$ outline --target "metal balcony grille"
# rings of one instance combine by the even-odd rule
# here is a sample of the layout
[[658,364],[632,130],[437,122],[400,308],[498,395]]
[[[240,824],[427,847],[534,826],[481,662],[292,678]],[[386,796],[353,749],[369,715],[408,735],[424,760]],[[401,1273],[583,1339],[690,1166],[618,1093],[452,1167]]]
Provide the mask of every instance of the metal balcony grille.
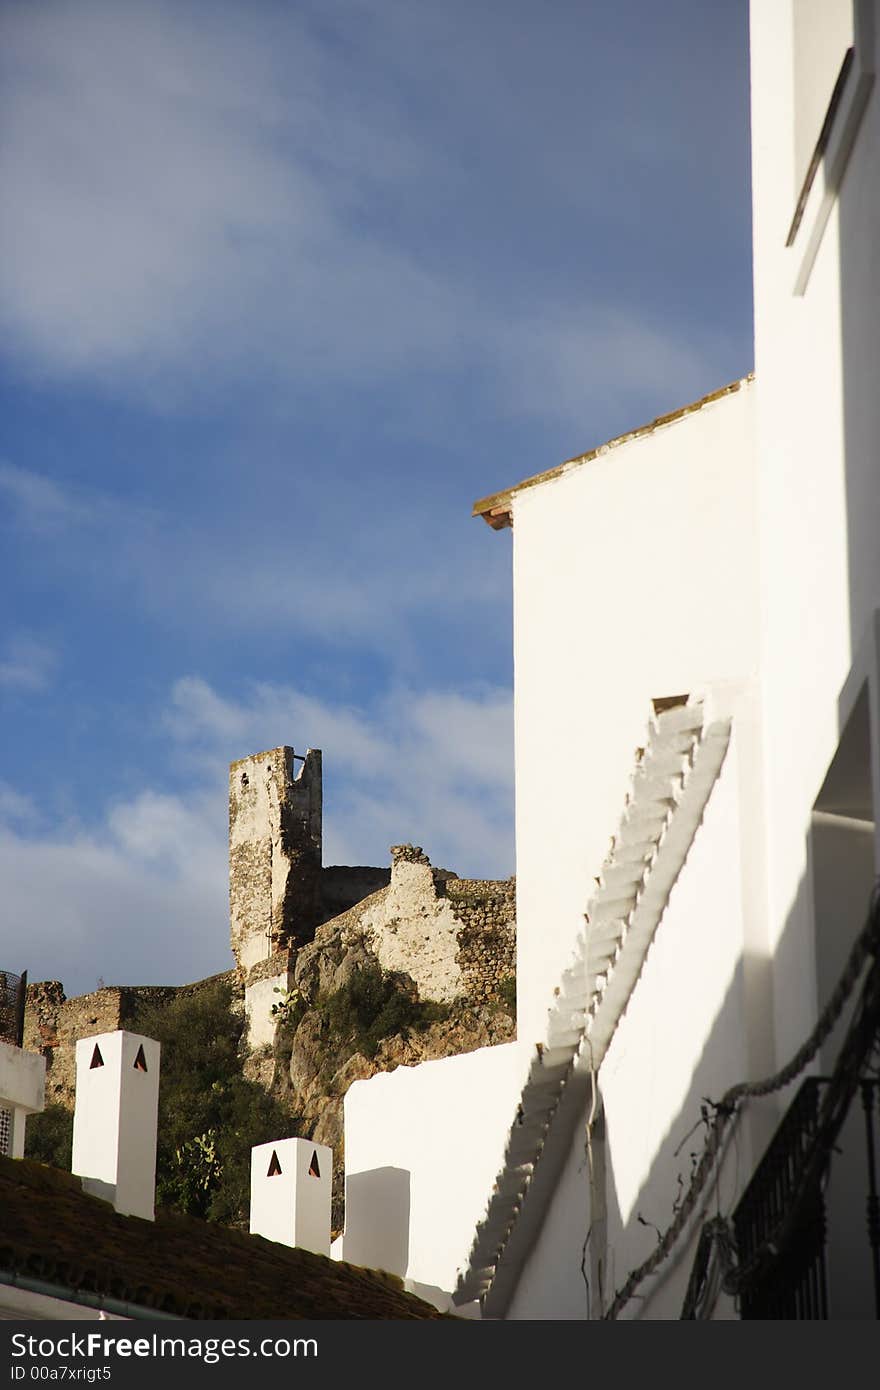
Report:
[[9,1156],[12,1150],[12,1126],[13,1118],[12,1111],[5,1107],[0,1106],[0,1155]]
[[[744,1193],[733,1217],[740,1265],[748,1265],[767,1240],[771,1238],[792,1205],[811,1139],[817,1132],[820,1086],[818,1078],[808,1078],[802,1085]],[[745,1319],[823,1319],[827,1317],[827,1279],[825,1257],[825,1203],[818,1184],[805,1203],[804,1216],[787,1248],[764,1262],[741,1294],[741,1316]]]
[[21,1048],[23,1041],[25,1003],[27,986],[27,972],[21,976],[0,970],[0,1039]]
[[[740,1308],[743,1319],[826,1319],[829,1315],[827,1257],[828,1216],[824,1191],[825,1172],[820,1172],[806,1194],[800,1193],[800,1217],[781,1249],[771,1243],[794,1204],[803,1178],[809,1149],[819,1127],[821,1098],[829,1080],[813,1077],[803,1083],[743,1195],[733,1218],[740,1267],[751,1267],[751,1275],[740,1288]],[[864,1113],[867,1190],[865,1194],[866,1243],[872,1271],[875,1314],[880,1319],[880,1177],[877,1172],[880,1149],[880,1081],[864,1077],[857,1083]]]

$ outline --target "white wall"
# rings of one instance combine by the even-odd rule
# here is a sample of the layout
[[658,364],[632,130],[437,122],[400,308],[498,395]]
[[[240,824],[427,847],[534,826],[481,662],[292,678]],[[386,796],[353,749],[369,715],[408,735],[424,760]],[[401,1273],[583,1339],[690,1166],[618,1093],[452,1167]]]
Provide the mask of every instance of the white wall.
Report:
[[244,998],[248,1047],[252,1050],[273,1044],[278,1018],[272,1014],[273,1007],[281,1003],[283,995],[290,987],[293,977],[291,972],[285,971],[273,976],[268,976],[254,981],[245,987]]
[[14,1158],[22,1158],[24,1153],[26,1119],[28,1115],[44,1109],[46,1061],[44,1057],[0,1040],[0,1109],[8,1112],[10,1128],[8,1155]]
[[794,124],[794,141],[795,179],[800,182],[806,174],[845,53],[853,41],[853,0],[792,0],[794,23],[794,75],[796,102],[796,116]]
[[507,1320],[555,1319],[580,1320],[596,1314],[596,1291],[587,1244],[591,1215],[589,1166],[586,1143],[586,1108],[577,1127],[567,1161],[561,1174],[537,1241],[521,1272],[513,1297],[505,1313]]
[[[671,1223],[679,1191],[678,1174],[686,1185],[691,1171],[690,1152],[700,1152],[705,1132],[699,1121],[705,1096],[718,1101],[727,1089],[749,1075],[744,977],[743,864],[738,851],[740,819],[737,754],[735,738],[684,867],[673,891],[631,1002],[620,1023],[599,1076],[605,1112],[607,1156],[607,1234],[606,1289],[610,1294],[653,1249],[656,1232],[638,1222],[639,1213],[662,1231]],[[676,1261],[667,1262],[655,1283],[639,1291],[652,1297],[632,1304],[624,1316],[678,1317],[696,1244],[692,1239]],[[729,1216],[739,1192],[733,1175],[722,1175],[719,1193],[713,1186],[705,1194],[714,1215],[716,1194],[722,1211]],[[738,1128],[735,1158],[741,1185],[754,1167],[747,1123]],[[698,1128],[676,1156],[675,1151],[695,1124]]]
[[[516,1108],[529,1058],[513,1043],[387,1072],[353,1084],[345,1096],[346,1220],[342,1257],[352,1263],[382,1268],[406,1277],[424,1297],[453,1292],[459,1268],[465,1264],[478,1220],[482,1217],[503,1158],[504,1145]],[[448,1302],[437,1296],[438,1307]]]
[[537,1040],[557,981],[568,960],[591,890],[623,808],[636,747],[643,745],[651,698],[695,691],[716,682],[747,682],[757,671],[758,555],[751,385],[514,498],[514,610],[518,985],[519,1037]]
[[[706,1096],[719,1100],[727,1088],[749,1074],[744,975],[744,861],[740,849],[742,778],[735,728],[731,746],[637,983],[597,1077],[605,1118],[594,1144],[594,1170],[601,1188],[594,1192],[590,1262],[592,1317],[601,1316],[599,1261],[605,1308],[631,1271],[653,1250],[658,1233],[638,1221],[639,1214],[662,1231],[672,1222],[680,1172],[686,1183],[690,1173],[690,1153],[701,1146],[700,1105]],[[575,1135],[567,1171],[559,1184],[541,1237],[524,1268],[508,1317],[586,1317],[587,1298],[582,1269],[590,1184],[583,1125]],[[678,1318],[696,1245],[691,1237],[623,1314]],[[705,1194],[714,1214],[716,1197],[726,1215],[732,1210],[738,1187],[751,1171],[754,1148],[748,1123],[739,1130],[733,1158]],[[677,1156],[674,1151],[695,1123],[698,1130]]]
[[[618,814],[646,699],[732,681],[736,751],[711,799],[699,844],[686,867],[600,1076],[607,1132],[609,1277],[618,1285],[657,1238],[636,1216],[666,1226],[675,1196],[675,1146],[699,1113],[699,1097],[785,1062],[810,1030],[817,1010],[814,890],[809,855],[812,813],[851,708],[855,676],[870,683],[871,775],[877,801],[880,700],[874,609],[880,605],[880,313],[877,209],[880,204],[880,103],[872,93],[803,295],[795,293],[809,233],[821,224],[813,203],[793,249],[784,247],[797,200],[792,0],[762,0],[752,7],[752,52],[756,347],[756,386],[514,497],[518,915],[521,1025],[535,1032]],[[729,1212],[775,1120],[780,1101],[767,1103],[738,1134],[722,1180],[723,1209]],[[677,1316],[689,1262],[688,1250],[637,1309],[642,1315]],[[533,1265],[521,1281],[514,1307],[522,1313],[527,1288],[545,1288],[552,1272]],[[862,28],[860,64],[871,67]],[[572,1193],[557,1198],[573,1214]]]
[[[841,696],[858,648],[859,680],[869,682],[874,805],[880,788],[880,682],[875,608],[880,607],[880,236],[880,99],[872,92],[804,293],[794,293],[816,207],[791,250],[785,245],[797,198],[792,0],[760,0],[752,6],[752,60],[756,383],[513,496],[518,1012],[521,1049],[542,1036],[544,1019],[624,803],[635,748],[643,744],[650,699],[707,690],[733,713],[733,739],[723,773],[599,1077],[605,1108],[607,1291],[649,1252],[655,1235],[637,1216],[665,1228],[677,1195],[676,1173],[689,1174],[688,1150],[674,1151],[699,1114],[699,1102],[741,1079],[761,1077],[789,1058],[811,1028],[816,1012],[816,933],[808,847],[813,811],[851,706]],[[575,1315],[582,1288],[576,1235],[584,1225],[582,1135],[578,1136],[542,1233],[523,1271],[510,1311],[515,1316]],[[408,1134],[402,1087],[388,1107],[389,1142],[379,1144],[379,1109],[369,1119],[376,1151],[362,1167],[396,1164],[404,1152],[414,1185],[426,1173],[446,1201],[448,1162]],[[753,1109],[727,1153],[715,1201],[729,1214],[775,1121],[777,1101]],[[631,1313],[678,1317],[693,1248],[686,1245]],[[423,1067],[412,1074],[411,1115],[430,1109]],[[473,1105],[474,1136],[490,1132]],[[862,67],[875,61],[856,32]],[[421,1248],[429,1249],[435,1234],[428,1218]],[[482,1084],[483,1103],[500,1099]],[[860,15],[880,8],[857,0]]]
[[[72,1150],[72,1171],[82,1177],[84,1189],[111,1202],[119,1213],[154,1219],[158,1097],[161,1047],[157,1041],[122,1030],[76,1040],[76,1106],[74,1116]],[[91,1066],[96,1046],[100,1052],[101,1065]],[[135,1065],[142,1048],[146,1071]]]
[[880,259],[878,255],[877,208],[880,204],[880,106],[873,90],[803,296],[792,293],[810,227],[803,226],[792,248],[784,245],[795,206],[792,0],[762,0],[751,8],[756,388],[762,580],[761,662],[765,695],[763,741],[766,762],[768,897],[771,943],[776,951],[776,1036],[780,1061],[790,1055],[810,1029],[816,1011],[814,917],[808,858],[810,814],[842,730],[838,699],[861,638],[880,599],[880,398],[877,363],[880,359]]
[[40,1054],[28,1052],[0,1039],[0,1105],[23,1110],[28,1113],[40,1112],[44,1107],[46,1060]]

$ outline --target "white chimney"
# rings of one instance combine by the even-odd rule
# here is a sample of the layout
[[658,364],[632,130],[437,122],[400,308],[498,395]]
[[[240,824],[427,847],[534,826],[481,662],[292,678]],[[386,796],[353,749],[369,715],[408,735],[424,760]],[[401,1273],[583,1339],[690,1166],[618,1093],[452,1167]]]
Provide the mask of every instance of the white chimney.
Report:
[[276,1242],[329,1256],[330,1245],[332,1168],[332,1148],[301,1138],[289,1138],[252,1147],[250,1231]]
[[154,1220],[154,1209],[158,1096],[161,1044],[151,1039],[121,1030],[76,1041],[76,1104],[74,1117],[72,1171],[83,1178],[83,1189],[112,1202],[117,1212]]
[[26,1115],[44,1110],[44,1099],[46,1062],[44,1057],[36,1053],[27,1052],[8,1042],[0,1040],[0,1154],[16,1158],[23,1157]]

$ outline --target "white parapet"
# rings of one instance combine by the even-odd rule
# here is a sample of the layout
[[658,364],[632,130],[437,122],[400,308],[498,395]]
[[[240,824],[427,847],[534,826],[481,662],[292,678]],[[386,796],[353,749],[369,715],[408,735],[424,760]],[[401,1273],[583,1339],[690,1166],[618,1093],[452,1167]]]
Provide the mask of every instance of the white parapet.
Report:
[[342,1257],[350,1263],[384,1269],[405,1278],[407,1287],[446,1312],[460,1269],[466,1265],[478,1222],[483,1218],[494,1180],[502,1164],[510,1127],[535,1048],[510,1043],[405,1067],[353,1083],[345,1096],[346,1207]]
[[23,1157],[26,1115],[44,1110],[46,1059],[39,1054],[28,1052],[5,1041],[0,1041],[0,1152],[15,1158]]
[[289,1138],[259,1145],[252,1148],[250,1231],[276,1242],[326,1255],[330,1253],[332,1170],[332,1148],[301,1138]]
[[143,1036],[121,1030],[76,1041],[76,1103],[73,1131],[72,1172],[82,1177],[85,1189],[112,1202],[117,1212],[154,1220],[158,1094],[160,1065],[160,1043]]

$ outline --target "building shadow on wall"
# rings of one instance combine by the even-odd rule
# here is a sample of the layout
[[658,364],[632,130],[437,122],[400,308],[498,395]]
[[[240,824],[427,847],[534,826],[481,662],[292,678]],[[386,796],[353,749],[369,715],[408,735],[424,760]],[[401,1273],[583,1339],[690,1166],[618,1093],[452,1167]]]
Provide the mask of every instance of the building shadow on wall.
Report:
[[[604,1250],[617,1253],[601,1270],[601,1306],[606,1310],[633,1270],[648,1258],[673,1220],[686,1193],[708,1135],[708,1123],[726,1088],[749,1078],[735,1064],[743,1055],[745,957],[738,965],[693,1072],[687,1095],[652,1159],[647,1178],[622,1212],[611,1156],[605,1154],[605,1212],[593,1212],[594,1234],[604,1226]],[[830,1073],[855,1002],[863,972],[828,1043],[790,1084],[766,1098],[748,1100],[727,1132],[721,1158],[706,1184],[685,1232],[655,1274],[646,1278],[619,1316],[679,1319],[701,1225],[717,1214],[730,1220],[739,1199],[799,1086],[809,1073]],[[872,1317],[870,1250],[863,1218],[868,1181],[858,1103],[853,1103],[831,1160],[825,1195],[828,1217],[829,1318]],[[823,849],[811,830],[807,837],[808,872],[800,883],[775,955],[778,979],[790,979],[792,989],[816,992],[815,978],[803,977],[803,921],[818,893],[814,877],[821,874]],[[848,907],[833,923],[818,922],[818,935],[837,929],[834,978],[820,975],[818,1010],[824,1010],[850,949],[867,917],[873,883],[872,865],[862,861],[860,894],[852,893]],[[601,1250],[592,1249],[592,1279],[599,1282],[597,1263]],[[670,1017],[687,1004],[685,1000],[670,1000]],[[737,1316],[732,1300],[727,1300],[720,1315]],[[781,1055],[773,1068],[778,1072],[791,1058]],[[769,969],[769,956],[752,963]],[[637,989],[631,1004],[637,1008]]]
[[345,1178],[346,1222],[343,1240],[343,1257],[346,1262],[383,1270],[404,1278],[408,1267],[411,1193],[411,1175],[409,1170],[392,1167],[383,1167],[352,1174]]

